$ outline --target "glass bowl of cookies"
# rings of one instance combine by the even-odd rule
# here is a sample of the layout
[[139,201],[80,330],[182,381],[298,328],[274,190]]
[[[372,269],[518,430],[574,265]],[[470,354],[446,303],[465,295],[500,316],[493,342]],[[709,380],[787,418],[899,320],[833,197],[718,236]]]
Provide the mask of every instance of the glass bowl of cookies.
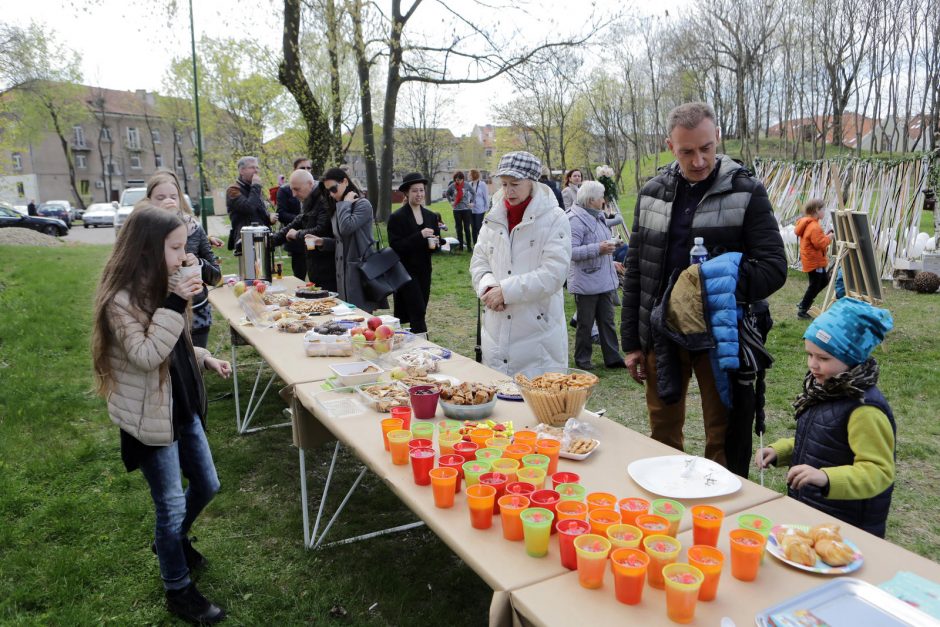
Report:
[[524,400],[540,423],[552,426],[563,426],[568,419],[580,415],[598,382],[598,376],[583,370],[568,368],[530,368],[517,373],[514,378]]

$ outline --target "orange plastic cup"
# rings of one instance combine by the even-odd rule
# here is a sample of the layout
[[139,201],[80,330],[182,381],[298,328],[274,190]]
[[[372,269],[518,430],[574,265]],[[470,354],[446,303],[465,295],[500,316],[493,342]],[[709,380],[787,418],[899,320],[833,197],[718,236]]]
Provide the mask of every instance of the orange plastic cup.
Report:
[[588,512],[587,506],[584,502],[578,501],[568,501],[562,500],[557,503],[555,507],[558,520],[576,519],[586,521]]
[[502,451],[513,442],[508,438],[499,436],[495,436],[486,440],[485,445],[486,448],[496,448]]
[[531,483],[537,490],[543,487],[546,475],[545,469],[534,467],[524,467],[517,470],[517,480],[520,481]]
[[687,556],[688,563],[697,568],[703,573],[704,579],[700,588],[698,597],[700,601],[711,601],[715,599],[724,561],[724,554],[718,549],[712,546],[704,545],[694,545],[688,549]]
[[535,452],[549,457],[549,465],[547,471],[548,476],[554,475],[557,471],[559,460],[559,455],[561,448],[561,442],[557,440],[548,438],[541,438],[536,441]]
[[607,527],[606,533],[608,538],[611,542],[613,548],[638,548],[642,540],[642,532],[637,526],[618,523]]
[[693,521],[693,540],[695,545],[705,545],[716,547],[718,542],[721,527],[724,515],[723,511],[716,507],[708,505],[696,505],[691,508],[691,512]]
[[533,452],[535,448],[537,440],[537,435],[536,431],[526,430],[516,431],[513,437],[514,444],[524,444],[530,446]]
[[454,445],[462,439],[458,432],[449,431],[439,434],[438,439],[439,448],[441,456],[446,455],[454,454]]
[[391,418],[401,419],[403,422],[402,429],[410,430],[410,425],[412,414],[410,406],[395,406],[390,409]]
[[663,567],[663,573],[666,593],[667,615],[669,619],[680,624],[691,623],[694,619],[696,606],[701,586],[704,578],[702,572],[697,568],[688,564],[675,563]]
[[444,509],[450,508],[454,505],[458,472],[454,467],[438,467],[432,469],[429,473],[432,487],[435,506]]
[[667,534],[669,527],[669,521],[662,517],[652,514],[640,514],[635,519],[635,526],[641,529],[644,538],[652,535]]
[[742,581],[754,581],[757,577],[766,540],[759,532],[747,529],[735,529],[730,532],[731,560],[731,572],[734,577]]
[[465,492],[470,513],[471,525],[477,529],[487,529],[491,527],[494,509],[496,490],[493,486],[482,484],[477,484],[468,487]]
[[505,457],[491,460],[491,470],[494,472],[499,472],[508,476],[508,483],[517,482],[516,473],[520,465],[519,460]]
[[617,503],[621,514],[622,523],[631,525],[635,525],[637,516],[649,513],[650,502],[642,498],[631,497],[622,499]]
[[585,534],[574,538],[574,544],[577,555],[577,567],[580,586],[590,589],[602,588],[607,562],[607,558],[611,545],[608,539],[596,534]]
[[588,510],[588,521],[591,526],[591,533],[607,538],[607,529],[614,524],[620,524],[621,518],[618,511],[611,509],[598,509]]
[[528,498],[524,496],[516,494],[505,494],[497,500],[499,505],[503,536],[506,540],[515,541],[519,541],[524,539],[523,527],[520,515],[522,511],[526,509],[530,506],[530,502]]
[[479,448],[485,448],[487,439],[494,437],[494,430],[487,428],[475,428],[470,433],[470,437],[471,441],[477,444]]
[[389,418],[381,420],[382,435],[384,447],[386,451],[390,451],[390,447],[387,436],[390,431],[403,429],[403,421],[398,418]]
[[534,449],[531,445],[516,442],[506,447],[503,451],[503,456],[521,461],[525,455],[533,454]]
[[635,605],[641,602],[647,575],[647,570],[650,559],[648,555],[640,549],[632,548],[615,548],[610,555],[615,587],[615,596],[619,602],[629,605]]
[[663,567],[676,561],[681,548],[681,543],[676,539],[667,535],[652,535],[643,538],[642,543],[645,551],[650,558],[650,563],[647,570],[648,583],[652,587],[659,589],[664,589]]
[[387,438],[389,442],[391,455],[393,464],[398,465],[405,465],[409,464],[409,448],[408,444],[412,437],[411,431],[405,430],[393,430],[387,433]]
[[611,510],[616,507],[617,500],[616,496],[610,493],[602,492],[594,492],[586,494],[586,500],[590,512],[596,509],[606,509]]

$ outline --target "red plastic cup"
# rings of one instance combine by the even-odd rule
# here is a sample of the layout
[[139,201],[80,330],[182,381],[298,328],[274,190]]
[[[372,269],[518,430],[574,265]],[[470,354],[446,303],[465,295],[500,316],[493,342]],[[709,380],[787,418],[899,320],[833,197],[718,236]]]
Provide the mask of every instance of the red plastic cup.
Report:
[[431,448],[414,448],[409,451],[415,484],[420,485],[431,485],[429,473],[434,465],[435,451]]
[[467,497],[467,501],[470,514],[471,526],[477,529],[489,529],[492,525],[493,511],[495,503],[495,498],[496,490],[493,486],[480,484],[476,484],[467,488],[465,492]]
[[647,569],[649,564],[649,557],[643,550],[631,548],[619,548],[612,551],[610,555],[615,587],[615,596],[619,602],[629,605],[635,605],[641,603],[643,590],[645,586]]
[[620,500],[618,504],[621,515],[621,523],[626,524],[635,525],[636,518],[640,515],[647,514],[651,503],[647,500],[642,498],[625,498]]
[[461,441],[454,444],[454,453],[463,456],[465,462],[474,461],[476,458],[475,453],[478,448],[478,445],[472,442],[465,441]]
[[500,514],[499,504],[499,500],[505,493],[505,489],[508,482],[508,476],[502,473],[496,472],[487,472],[479,476],[479,483],[485,485],[490,485],[496,489],[494,508],[494,515]]
[[410,400],[414,417],[418,419],[431,419],[435,417],[437,409],[439,394],[439,390],[436,386],[428,385],[420,385],[409,388]]
[[506,494],[515,494],[528,497],[530,495],[535,491],[535,487],[530,483],[517,481],[508,483],[505,490]]
[[454,468],[457,472],[457,477],[455,489],[456,492],[461,492],[461,482],[463,477],[462,470],[462,466],[464,462],[463,456],[456,454],[449,455],[443,455],[438,460],[439,467],[447,467]]
[[409,451],[417,448],[432,448],[433,444],[431,440],[424,438],[416,438],[409,441]]
[[551,475],[553,489],[557,489],[558,485],[564,483],[571,483],[576,484],[580,482],[580,477],[577,473],[564,471],[562,472],[556,472]]
[[552,526],[551,533],[553,534],[557,532],[556,526],[558,518],[556,510],[556,506],[562,497],[557,491],[553,490],[542,489],[534,491],[529,497],[533,507],[541,507],[547,509],[552,512],[555,517],[555,522]]
[[577,555],[574,544],[575,538],[579,536],[590,532],[590,526],[586,521],[577,519],[566,519],[556,522],[558,534],[558,538],[561,563],[564,567],[570,570],[577,570]]
[[392,418],[397,418],[402,420],[403,424],[401,428],[404,430],[410,430],[410,426],[412,413],[410,406],[396,406],[391,408],[390,413]]
[[524,539],[524,533],[521,518],[521,512],[530,506],[530,500],[525,496],[514,494],[505,494],[497,500],[497,504],[500,508],[500,514],[502,526],[503,536],[506,540],[517,541]]
[[549,465],[547,471],[548,476],[556,473],[559,461],[559,456],[561,448],[561,441],[548,438],[541,438],[536,441],[535,450],[537,454],[545,455],[549,457]]

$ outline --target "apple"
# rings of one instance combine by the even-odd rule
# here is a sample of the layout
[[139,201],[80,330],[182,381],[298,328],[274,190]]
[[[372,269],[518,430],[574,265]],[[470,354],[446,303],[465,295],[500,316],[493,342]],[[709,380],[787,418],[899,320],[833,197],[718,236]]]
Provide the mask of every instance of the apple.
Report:
[[234,293],[236,297],[239,297],[246,292],[247,287],[244,281],[239,281],[235,283],[234,282],[233,287]]
[[391,345],[389,339],[379,339],[374,342],[374,348],[377,353],[388,353],[391,349]]
[[375,340],[376,334],[375,336],[375,332],[371,329],[364,329],[362,333],[362,334],[365,338],[367,341],[371,341]]
[[355,336],[362,335],[364,330],[362,327],[352,327],[349,332],[351,336]]
[[368,319],[367,324],[369,329],[373,331],[383,324],[381,318],[373,316]]
[[383,324],[374,329],[376,337],[379,339],[386,339],[391,338],[394,334],[394,330],[390,327]]
[[351,342],[358,345],[365,345],[366,341],[365,336],[360,333],[351,337]]
[[390,371],[390,375],[392,379],[398,380],[403,379],[407,377],[407,372],[404,368],[400,367],[395,367]]
[[255,288],[258,293],[263,295],[266,289],[266,284],[260,281],[255,282]]

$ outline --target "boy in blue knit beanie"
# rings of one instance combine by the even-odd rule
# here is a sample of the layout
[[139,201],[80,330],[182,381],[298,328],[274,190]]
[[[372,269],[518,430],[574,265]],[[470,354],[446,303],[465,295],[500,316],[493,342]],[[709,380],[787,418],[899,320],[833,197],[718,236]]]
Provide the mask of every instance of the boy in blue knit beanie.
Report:
[[879,368],[871,353],[894,325],[889,311],[852,298],[841,298],[811,324],[803,335],[809,370],[804,378],[803,391],[794,402],[797,424],[795,437],[781,439],[756,452],[756,465],[761,468],[780,463],[790,463],[787,479],[789,496],[880,537],[884,537],[895,477],[895,451],[896,423],[889,404],[877,387]]

